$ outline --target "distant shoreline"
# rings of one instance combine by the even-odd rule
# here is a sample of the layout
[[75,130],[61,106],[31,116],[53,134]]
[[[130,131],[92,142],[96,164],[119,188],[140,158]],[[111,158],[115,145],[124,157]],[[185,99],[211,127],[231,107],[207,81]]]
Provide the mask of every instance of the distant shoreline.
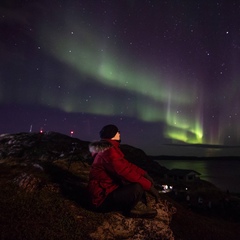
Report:
[[154,156],[150,155],[149,158],[153,160],[233,160],[240,161],[240,156],[228,156],[212,157],[204,157],[188,156],[172,156],[166,155]]
[[223,191],[229,190],[232,193],[240,193],[240,187],[239,169],[240,163],[239,158],[233,158],[229,157],[223,158],[193,158],[189,157],[189,158],[182,157],[176,158],[173,156],[162,156],[156,159],[155,155],[152,159],[152,161],[156,162],[162,166],[163,166],[170,170],[175,168],[178,169],[184,169],[193,170],[201,174],[200,178],[213,184]]

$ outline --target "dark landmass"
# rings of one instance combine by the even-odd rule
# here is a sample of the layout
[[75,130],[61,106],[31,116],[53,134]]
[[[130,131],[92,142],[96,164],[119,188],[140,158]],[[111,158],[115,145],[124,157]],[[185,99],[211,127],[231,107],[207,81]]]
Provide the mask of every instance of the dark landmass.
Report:
[[[239,197],[222,192],[211,183],[200,180],[190,183],[176,183],[175,186],[178,191],[171,191],[165,194],[161,193],[160,203],[155,203],[151,195],[147,195],[150,205],[158,211],[156,219],[137,219],[127,218],[121,214],[114,212],[105,214],[93,212],[90,208],[86,189],[90,167],[93,160],[88,150],[89,142],[70,137],[56,132],[48,132],[44,133],[28,133],[6,134],[0,136],[0,172],[1,176],[0,187],[0,220],[1,240],[14,239],[55,239],[59,240],[84,239],[139,239],[146,240],[155,239],[198,240],[203,239],[208,240],[236,240],[240,233],[240,210]],[[155,156],[149,157],[141,150],[128,145],[121,145],[122,150],[129,161],[145,169],[154,179],[157,188],[161,190],[161,184],[166,182],[165,175],[169,170],[151,159],[157,160]],[[201,203],[197,202],[200,195],[203,200]],[[185,199],[190,194],[190,200]],[[187,191],[181,186],[188,187]],[[159,157],[166,160],[166,156]],[[171,158],[176,160],[175,156]]]
[[189,156],[178,156],[162,155],[159,155],[155,156],[149,156],[150,159],[155,160],[210,160],[227,160],[225,159],[232,160],[240,160],[240,156],[227,156],[211,157],[205,157]]

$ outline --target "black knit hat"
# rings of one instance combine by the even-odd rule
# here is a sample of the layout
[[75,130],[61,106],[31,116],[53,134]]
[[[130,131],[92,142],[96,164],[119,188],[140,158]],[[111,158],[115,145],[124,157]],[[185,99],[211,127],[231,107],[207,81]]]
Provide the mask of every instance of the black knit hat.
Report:
[[119,130],[118,129],[115,125],[110,124],[105,126],[104,126],[100,132],[100,138],[103,139],[110,139],[114,137]]

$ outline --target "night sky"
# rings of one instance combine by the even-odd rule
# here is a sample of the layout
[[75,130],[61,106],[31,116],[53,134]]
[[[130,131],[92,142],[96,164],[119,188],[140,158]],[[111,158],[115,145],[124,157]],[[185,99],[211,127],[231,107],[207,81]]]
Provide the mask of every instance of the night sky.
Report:
[[1,113],[0,134],[23,132],[55,131],[69,135],[87,141],[99,140],[99,130],[105,125],[111,123],[117,125],[121,131],[122,142],[142,149],[148,154],[161,155],[192,155],[199,156],[240,155],[240,1],[228,0],[224,1],[206,0],[183,1],[171,0],[164,1],[160,0],[46,0],[33,1],[21,0],[0,0],[0,107]]

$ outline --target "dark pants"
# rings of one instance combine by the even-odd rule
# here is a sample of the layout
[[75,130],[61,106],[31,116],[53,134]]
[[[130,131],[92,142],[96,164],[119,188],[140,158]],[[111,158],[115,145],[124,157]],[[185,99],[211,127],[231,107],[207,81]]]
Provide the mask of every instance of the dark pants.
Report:
[[107,197],[98,209],[100,211],[106,212],[111,211],[118,210],[126,212],[129,212],[137,203],[137,202],[141,201],[146,203],[146,199],[145,192],[142,186],[138,183],[129,183],[129,184],[122,186],[121,186],[109,194]]

